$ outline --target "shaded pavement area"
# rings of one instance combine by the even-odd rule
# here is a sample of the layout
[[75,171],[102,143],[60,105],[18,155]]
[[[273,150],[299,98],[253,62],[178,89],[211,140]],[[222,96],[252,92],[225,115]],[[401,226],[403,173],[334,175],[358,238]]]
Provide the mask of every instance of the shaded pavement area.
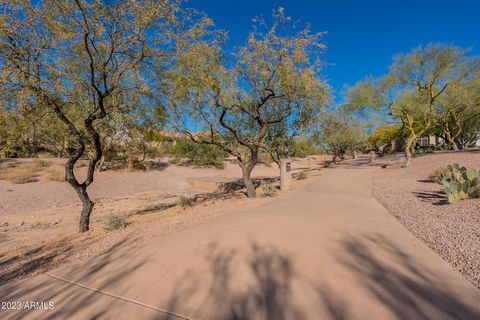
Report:
[[105,255],[83,263],[66,266],[48,273],[0,287],[0,301],[33,301],[54,302],[54,308],[45,310],[0,310],[0,319],[287,319],[480,319],[480,291],[398,223],[371,195],[371,177],[373,168],[334,168],[320,171],[309,185],[275,201],[241,214],[225,217],[141,244],[127,247],[120,243]]

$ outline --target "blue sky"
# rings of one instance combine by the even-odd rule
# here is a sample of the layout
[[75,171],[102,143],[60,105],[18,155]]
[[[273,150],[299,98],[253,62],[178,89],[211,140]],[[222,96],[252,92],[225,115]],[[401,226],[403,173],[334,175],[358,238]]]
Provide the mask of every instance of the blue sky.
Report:
[[398,53],[407,52],[419,45],[425,45],[432,42],[439,42],[472,48],[471,54],[480,54],[480,0],[458,0],[454,1],[436,0],[406,0],[400,1],[362,0],[317,1],[311,0],[241,0],[237,1],[205,0],[190,0],[186,5],[204,11],[215,21],[217,27],[228,31],[230,36],[229,46],[243,45],[250,28],[252,18],[259,15],[269,16],[273,8],[284,7],[287,14],[295,19],[310,24],[313,31],[327,31],[324,41],[329,48],[323,58],[332,65],[324,70],[325,75],[338,95],[344,85],[351,85],[369,75],[379,76],[386,72],[393,56]]

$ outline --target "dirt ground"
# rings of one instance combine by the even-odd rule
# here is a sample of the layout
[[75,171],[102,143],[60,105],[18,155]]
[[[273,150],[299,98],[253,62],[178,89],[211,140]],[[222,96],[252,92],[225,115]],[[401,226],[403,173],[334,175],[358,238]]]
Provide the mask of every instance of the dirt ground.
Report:
[[[480,169],[480,151],[471,151],[469,152],[455,152],[431,154],[415,158],[410,168],[397,168],[378,170],[375,175],[373,191],[375,196],[410,232],[423,241],[439,255],[480,289],[480,199],[471,199],[448,205],[442,186],[429,181],[428,177],[434,170],[455,162],[468,168]],[[396,163],[401,162],[402,158],[390,159],[392,158],[383,159],[379,158],[377,162]]]
[[[258,189],[260,196],[256,199],[247,199],[241,190],[227,195],[212,193],[219,183],[237,180],[242,174],[237,164],[226,163],[225,169],[199,168],[171,165],[164,161],[160,169],[142,172],[116,171],[107,171],[96,173],[95,180],[89,191],[96,204],[91,219],[91,231],[85,234],[77,234],[80,204],[72,188],[66,182],[50,181],[46,177],[53,169],[62,173],[63,161],[56,159],[42,159],[50,163],[49,167],[37,174],[34,182],[23,184],[16,184],[0,179],[0,285],[55,268],[62,264],[81,260],[104,253],[134,233],[136,241],[142,241],[204,222],[219,216],[232,213],[270,201],[275,197],[262,197],[262,188]],[[307,176],[316,174],[326,158],[320,156],[292,160],[292,172],[307,171]],[[125,229],[110,231],[104,229],[105,219],[112,214],[126,217],[128,225]],[[258,165],[253,172],[253,176],[270,178],[278,176],[278,169],[274,163],[272,166]],[[181,197],[196,200],[192,207],[179,205]],[[305,180],[294,180],[292,188],[300,188],[308,183],[309,178]],[[84,173],[85,167],[80,167],[78,174],[81,178]],[[32,162],[34,159],[21,159],[14,162]]]
[[[143,193],[170,194],[190,194],[202,192],[191,187],[194,180],[211,180],[226,181],[241,177],[241,172],[239,166],[233,163],[225,163],[225,169],[205,168],[196,168],[172,165],[165,160],[159,160],[155,170],[131,172],[127,170],[116,171],[110,170],[95,173],[95,181],[89,188],[89,193],[94,200],[115,199],[129,197]],[[14,184],[4,180],[0,180],[0,216],[22,213],[67,206],[78,201],[77,194],[63,181],[50,181],[45,177],[52,171],[60,173],[64,172],[64,161],[59,159],[41,159],[49,163],[49,167],[36,174],[34,182],[22,184]],[[277,175],[278,169],[275,164],[268,166],[260,164],[253,170],[253,176],[264,176]],[[308,166],[308,162],[315,163],[313,158],[293,160],[293,169]],[[86,162],[80,162],[80,166],[76,172],[79,178],[84,177],[86,170]],[[27,163],[35,161],[35,159],[1,160],[0,162]]]

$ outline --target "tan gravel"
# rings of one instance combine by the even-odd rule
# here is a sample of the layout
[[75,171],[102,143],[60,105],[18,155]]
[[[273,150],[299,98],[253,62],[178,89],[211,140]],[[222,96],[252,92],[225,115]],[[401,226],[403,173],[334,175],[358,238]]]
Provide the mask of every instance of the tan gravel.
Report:
[[480,289],[480,199],[465,200],[454,204],[447,204],[445,194],[441,186],[428,181],[428,175],[436,169],[456,162],[465,167],[480,169],[480,151],[471,151],[470,152],[442,153],[425,155],[414,159],[412,166],[408,168],[398,168],[378,170],[375,175],[373,191],[375,196],[406,228],[423,241],[439,255]]

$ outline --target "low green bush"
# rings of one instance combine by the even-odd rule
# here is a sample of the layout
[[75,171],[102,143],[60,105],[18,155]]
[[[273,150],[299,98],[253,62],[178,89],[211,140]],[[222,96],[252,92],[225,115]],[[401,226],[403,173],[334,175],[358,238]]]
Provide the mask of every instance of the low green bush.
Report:
[[224,168],[224,160],[227,155],[222,149],[215,145],[196,143],[192,141],[184,139],[179,139],[176,143],[171,149],[170,151],[174,157],[178,159],[185,158],[189,159],[191,165],[199,167],[203,167],[212,166],[216,168]]

